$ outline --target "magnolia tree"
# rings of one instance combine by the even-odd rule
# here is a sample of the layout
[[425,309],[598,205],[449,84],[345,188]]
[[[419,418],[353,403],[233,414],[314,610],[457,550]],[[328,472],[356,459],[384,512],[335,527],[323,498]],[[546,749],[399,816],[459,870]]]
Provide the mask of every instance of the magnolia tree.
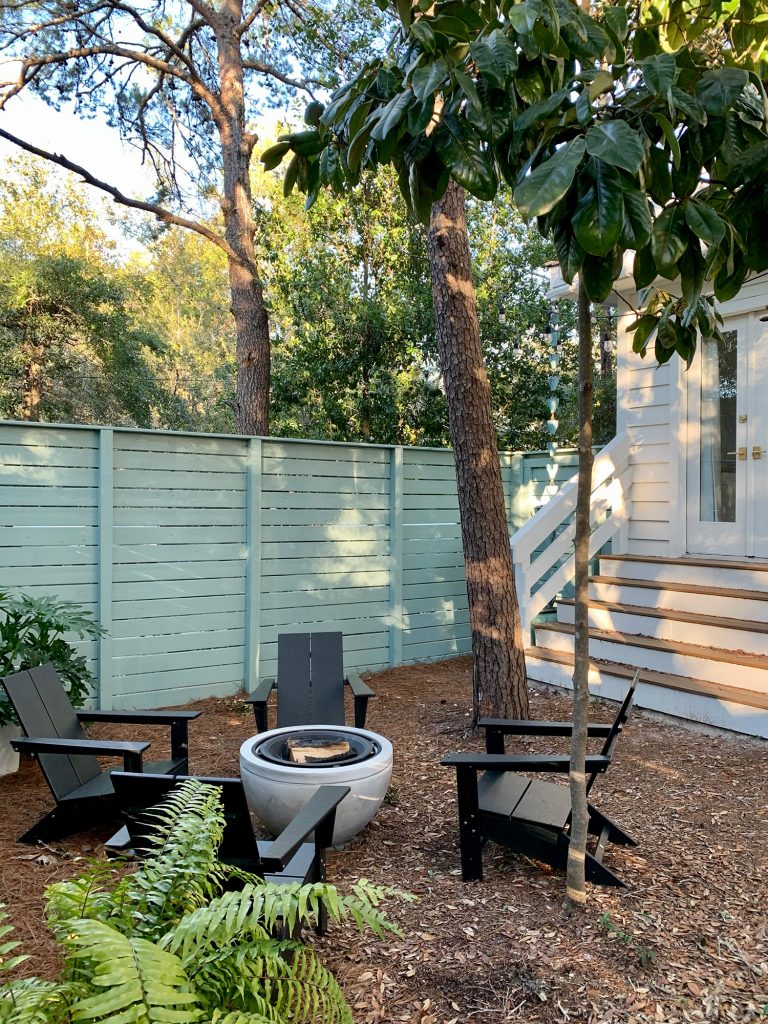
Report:
[[[650,347],[661,364],[676,354],[691,364],[699,336],[719,338],[719,317],[714,304],[734,296],[749,273],[768,269],[768,131],[763,59],[768,21],[767,4],[664,0],[625,7],[605,4],[586,11],[569,0],[397,2],[400,34],[386,58],[370,64],[336,92],[311,129],[284,138],[262,157],[272,167],[290,152],[285,191],[299,184],[311,204],[323,186],[344,190],[367,168],[393,163],[404,199],[415,216],[425,221],[461,187],[482,200],[491,200],[503,184],[513,189],[520,212],[554,242],[564,279],[579,277],[581,334],[590,330],[589,303],[607,300],[630,252],[639,305],[632,329],[634,350],[644,357]],[[584,900],[584,852],[588,820],[583,770],[586,738],[588,655],[586,557],[589,528],[589,462],[583,462],[576,536],[578,591],[571,784],[573,811],[567,894],[574,903]],[[583,361],[581,454],[586,461],[590,428],[591,356]],[[452,277],[453,288],[467,291],[464,271]]]

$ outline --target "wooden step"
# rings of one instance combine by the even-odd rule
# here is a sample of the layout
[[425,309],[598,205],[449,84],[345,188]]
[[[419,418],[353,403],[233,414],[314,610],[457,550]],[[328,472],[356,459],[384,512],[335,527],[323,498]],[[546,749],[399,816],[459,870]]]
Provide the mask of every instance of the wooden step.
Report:
[[[672,639],[664,639],[601,629],[592,627],[589,632],[592,654],[596,658],[618,662],[629,666],[646,668],[683,678],[704,679],[711,682],[731,686],[738,679],[739,685],[734,688],[768,692],[768,656],[731,651]],[[558,622],[543,622],[535,627],[536,644],[540,647],[573,653],[574,625]]]
[[[665,649],[689,656],[701,658],[768,671],[768,657],[743,652],[731,651],[672,640],[658,640],[652,637],[595,629],[589,629],[590,638],[611,642],[660,650]],[[574,625],[555,622],[547,622],[536,626],[536,631],[550,631],[573,635]]]
[[658,582],[661,587],[668,583],[688,585],[710,586],[719,589],[768,591],[768,561],[694,557],[666,558],[656,556],[611,554],[599,556],[600,574],[618,578],[631,578]]
[[660,590],[709,596],[760,601],[768,603],[768,591],[763,591],[717,587],[697,584],[658,581],[611,576],[599,574],[592,577],[589,582],[651,590]]
[[[762,710],[768,710],[768,694],[757,691],[701,679],[692,679],[647,669],[641,669],[640,681],[664,688],[744,705]],[[526,654],[545,660],[562,664],[572,669],[574,661],[572,653],[554,650],[534,645]],[[620,663],[602,659],[590,659],[590,667],[621,678],[632,679],[636,669]]]
[[[768,622],[730,618],[725,616],[675,610],[607,601],[590,601],[589,622],[593,628],[651,637],[658,639],[678,640],[707,647],[715,646],[725,650],[765,656],[768,668]],[[575,604],[573,600],[563,599],[558,602],[558,621],[569,624],[575,621]]]
[[712,558],[700,556],[684,556],[673,558],[658,556],[623,554],[602,554],[597,556],[600,562],[622,561],[665,565],[698,566],[708,568],[745,569],[768,572],[768,562],[749,559]]

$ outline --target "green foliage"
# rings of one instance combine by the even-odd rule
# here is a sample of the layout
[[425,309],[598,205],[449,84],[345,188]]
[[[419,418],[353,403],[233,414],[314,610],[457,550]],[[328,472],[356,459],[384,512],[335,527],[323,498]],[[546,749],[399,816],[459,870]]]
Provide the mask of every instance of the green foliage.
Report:
[[132,316],[129,307],[141,283],[115,265],[115,249],[102,224],[106,211],[84,201],[79,191],[66,176],[53,173],[37,160],[12,161],[0,181],[0,417],[152,425],[154,408],[166,401],[163,389],[151,370],[151,355],[163,347],[158,335]]
[[[48,596],[36,598],[26,594],[12,595],[0,592],[0,677],[50,662],[56,667],[74,707],[82,706],[92,690],[93,678],[87,667],[86,658],[79,654],[64,634],[73,634],[80,639],[95,639],[103,635],[90,613],[82,610],[75,603]],[[4,691],[0,697],[0,725],[17,720]]]
[[[398,5],[401,33],[387,56],[371,63],[335,93],[314,134],[283,136],[300,167],[295,181],[313,203],[323,186],[349,189],[366,169],[389,163],[395,166],[403,196],[415,216],[428,216],[430,204],[442,196],[449,175],[480,200],[491,200],[501,179],[513,187],[523,216],[537,219],[540,232],[554,240],[563,275],[569,282],[578,271],[593,302],[604,302],[621,272],[625,251],[636,250],[636,287],[646,289],[644,315],[652,317],[657,359],[663,362],[676,353],[690,363],[695,351],[697,331],[708,337],[720,335],[712,294],[721,302],[735,295],[748,273],[768,270],[768,205],[763,194],[768,163],[768,103],[764,84],[768,15],[767,3],[736,4],[709,0],[693,8],[682,0],[657,0],[619,9],[606,3],[585,11],[574,0],[503,2],[472,1],[452,8]],[[331,145],[342,157],[332,176],[325,171],[321,153]],[[365,144],[347,161],[352,123]],[[490,95],[505,118],[503,126],[484,109]]]
[[[396,891],[360,880],[346,896],[327,884],[277,886],[217,861],[216,854],[224,830],[218,790],[191,779],[176,789],[154,812],[151,854],[134,872],[122,876],[109,866],[96,865],[82,878],[53,885],[48,890],[48,918],[62,946],[66,969],[61,982],[9,981],[0,986],[0,1020],[14,1024],[72,1024],[76,1021],[116,1024],[291,1024],[299,1023],[352,1024],[352,1015],[336,980],[313,948],[285,935],[297,935],[301,926],[317,922],[321,899],[332,921],[350,921],[379,935],[396,929],[378,908],[382,900]],[[8,942],[0,948],[0,969],[11,972],[20,959],[1,960],[17,944]],[[243,887],[237,891],[223,891],[237,883]]]

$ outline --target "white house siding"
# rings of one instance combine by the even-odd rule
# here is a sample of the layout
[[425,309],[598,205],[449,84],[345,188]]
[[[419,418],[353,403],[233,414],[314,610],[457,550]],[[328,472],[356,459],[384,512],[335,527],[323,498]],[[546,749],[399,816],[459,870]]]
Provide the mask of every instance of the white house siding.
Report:
[[684,489],[684,480],[679,452],[685,441],[685,383],[680,359],[660,367],[650,353],[644,360],[631,350],[632,336],[626,328],[634,320],[634,313],[620,316],[618,327],[617,372],[617,432],[628,430],[632,445],[631,461],[632,465],[631,514],[626,537],[626,551],[638,555],[675,556],[682,553],[684,542]]
[[[630,554],[678,557],[686,553],[686,473],[687,385],[685,364],[676,356],[665,366],[658,366],[651,348],[645,360],[632,351],[632,336],[626,329],[635,317],[634,312],[622,312],[637,303],[632,274],[632,254],[627,254],[624,270],[612,298],[619,310],[617,358],[617,432],[629,431],[632,443],[633,479],[630,520],[619,547]],[[719,307],[723,318],[763,310],[768,314],[768,277],[758,277],[746,283],[735,298]],[[550,299],[576,298],[576,289],[563,281],[558,267],[551,267]],[[675,285],[667,282],[672,291]]]

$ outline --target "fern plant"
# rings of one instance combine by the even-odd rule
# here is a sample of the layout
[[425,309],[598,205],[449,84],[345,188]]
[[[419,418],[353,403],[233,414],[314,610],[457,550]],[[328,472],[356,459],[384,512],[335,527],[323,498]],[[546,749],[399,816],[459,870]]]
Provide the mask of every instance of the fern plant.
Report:
[[[150,854],[133,873],[118,876],[114,868],[99,862],[78,879],[53,885],[48,890],[48,919],[63,948],[66,969],[61,982],[13,981],[0,986],[0,1021],[12,1024],[255,1024],[352,1024],[351,1011],[332,972],[324,966],[316,950],[294,938],[302,925],[316,925],[322,902],[330,919],[370,929],[377,935],[398,931],[379,908],[386,896],[413,897],[361,880],[345,895],[326,883],[277,885],[216,860],[224,825],[218,789],[191,779],[176,789],[154,812]],[[0,945],[0,969],[5,955],[17,944]],[[9,971],[21,961],[16,956],[4,963]],[[0,940],[8,931],[0,927]]]

